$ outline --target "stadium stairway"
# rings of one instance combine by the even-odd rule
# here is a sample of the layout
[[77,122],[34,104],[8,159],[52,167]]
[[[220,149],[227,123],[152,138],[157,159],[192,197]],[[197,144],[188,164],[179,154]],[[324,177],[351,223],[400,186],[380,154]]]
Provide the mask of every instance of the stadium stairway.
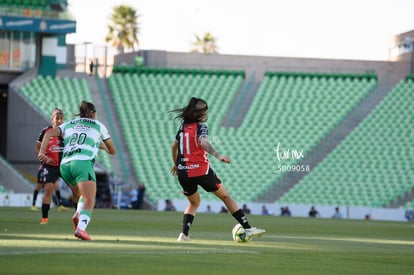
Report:
[[129,183],[126,185],[137,185],[138,181],[131,164],[132,162],[129,157],[128,151],[126,147],[125,141],[122,135],[122,131],[113,102],[111,98],[107,81],[96,76],[94,77],[87,77],[88,84],[92,93],[97,109],[102,111],[98,113],[98,119],[102,121],[107,127],[118,153],[113,157],[111,159],[113,167],[115,173],[121,177],[124,182]]
[[[414,191],[413,189],[409,192],[408,192],[401,197],[399,197],[393,201],[392,201],[385,207],[390,208],[397,208],[402,206],[403,205],[411,204],[414,205]],[[408,206],[407,208],[409,208]]]
[[238,128],[241,124],[244,118],[247,113],[257,91],[261,83],[255,81],[255,71],[252,71],[249,76],[244,82],[242,86],[238,92],[223,121],[222,126],[225,127],[231,127]]
[[275,202],[284,194],[296,184],[311,171],[313,167],[315,167],[359,124],[381,101],[391,90],[397,83],[391,82],[385,77],[379,79],[377,87],[371,92],[327,135],[323,138],[319,144],[313,148],[314,149],[296,164],[301,165],[308,165],[311,167],[310,171],[304,171],[302,172],[294,171],[287,173],[261,195],[257,199],[256,201],[265,202]]
[[[121,130],[119,119],[116,112],[112,97],[111,97],[107,80],[97,77],[88,77],[87,80],[95,102],[96,108],[102,111],[98,113],[98,119],[104,123],[107,127],[113,140],[115,146],[117,150],[115,157],[111,157],[113,167],[113,171],[118,177],[115,181],[120,181],[119,186],[123,191],[129,193],[130,188],[138,185],[139,182],[132,165],[132,161],[126,145],[125,139],[122,134],[122,128]],[[143,209],[153,209],[156,207],[146,198],[144,198]]]

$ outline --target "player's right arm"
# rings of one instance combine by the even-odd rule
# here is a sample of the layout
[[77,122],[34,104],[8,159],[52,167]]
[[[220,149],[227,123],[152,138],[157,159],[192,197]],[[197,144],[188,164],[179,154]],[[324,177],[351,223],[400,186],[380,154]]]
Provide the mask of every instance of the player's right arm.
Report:
[[46,128],[43,128],[40,133],[36,141],[35,147],[35,151],[36,155],[39,153],[42,140],[43,140],[44,135],[46,131]]
[[46,132],[42,140],[42,141],[38,154],[38,159],[43,162],[47,162],[48,159],[46,155],[46,148],[49,141],[51,137],[58,136],[60,136],[61,132],[60,128],[58,127],[56,127]]
[[[38,155],[40,151],[41,143],[43,140],[46,130],[46,128],[43,128],[36,142],[35,147],[35,151],[36,155]],[[51,159],[45,156],[45,160],[44,158],[43,163],[48,164],[50,164],[49,165],[54,163],[53,159]]]
[[177,171],[176,162],[178,154],[178,142],[179,141],[175,140],[174,141],[171,148],[171,153],[173,162],[173,166],[170,171],[172,175],[177,175]]
[[41,143],[37,142],[36,141],[35,148],[35,153],[38,154],[40,150]]

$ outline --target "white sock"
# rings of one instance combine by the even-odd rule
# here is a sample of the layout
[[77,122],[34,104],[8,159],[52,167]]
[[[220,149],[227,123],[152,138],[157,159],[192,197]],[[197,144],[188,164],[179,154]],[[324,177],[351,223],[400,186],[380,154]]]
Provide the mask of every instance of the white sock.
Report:
[[81,210],[79,217],[79,219],[78,223],[77,228],[81,230],[86,230],[87,227],[91,219],[91,212],[87,210]]

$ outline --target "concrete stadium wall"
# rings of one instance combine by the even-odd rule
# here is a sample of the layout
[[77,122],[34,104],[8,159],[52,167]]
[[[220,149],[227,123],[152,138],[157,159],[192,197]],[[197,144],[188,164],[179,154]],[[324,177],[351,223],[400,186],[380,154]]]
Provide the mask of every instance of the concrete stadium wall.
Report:
[[39,162],[35,153],[35,144],[40,130],[50,123],[30,106],[20,95],[15,92],[9,93],[9,109],[8,116],[7,159],[11,162],[17,163],[34,162]]
[[36,75],[36,71],[30,71],[15,79],[9,86],[7,128],[7,141],[6,158],[19,172],[25,175],[36,175],[39,162],[35,153],[35,144],[40,130],[51,123],[44,117],[16,91]]
[[[232,55],[188,53],[157,51],[148,50],[150,51],[143,51],[144,62],[145,66],[154,67],[189,68],[198,68],[228,70],[244,70],[247,76],[254,72],[257,81],[261,81],[265,72],[272,71],[314,72],[349,73],[359,73],[376,72],[380,79],[390,83],[395,83],[409,74],[410,65],[408,60],[398,62],[378,61],[351,60],[303,58],[252,56]],[[129,53],[127,54],[115,56],[115,64],[120,65],[127,65],[134,66],[136,53]]]
[[23,193],[32,192],[34,188],[34,184],[33,186],[27,179],[23,178],[21,174],[20,174],[4,159],[0,157],[0,185],[6,188],[7,191],[10,191],[16,193]]
[[[408,221],[405,217],[406,210],[401,208],[379,208],[338,206],[344,219],[364,219],[367,214],[371,217],[372,220],[397,221]],[[246,204],[251,211],[251,215],[261,215],[262,206],[266,206],[271,215],[280,216],[280,208],[287,205],[280,205],[272,203],[248,203]],[[311,205],[288,205],[293,217],[308,217],[308,213],[310,209]],[[221,202],[210,202],[202,201],[199,208],[200,213],[206,212],[207,206],[209,204],[213,213],[218,213],[224,204]],[[336,206],[323,206],[315,205],[316,210],[320,213],[320,218],[331,218],[334,212]],[[178,211],[182,213],[188,204],[188,200],[171,200]],[[164,200],[159,200],[157,206],[157,211],[163,211],[165,207],[165,203]],[[240,208],[244,203],[239,203]],[[228,218],[232,220],[232,217]]]

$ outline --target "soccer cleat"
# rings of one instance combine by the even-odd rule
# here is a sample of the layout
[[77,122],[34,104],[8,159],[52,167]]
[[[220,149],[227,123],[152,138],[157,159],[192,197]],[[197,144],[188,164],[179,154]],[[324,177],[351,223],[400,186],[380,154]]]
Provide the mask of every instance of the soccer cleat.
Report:
[[40,224],[48,224],[48,218],[42,218]]
[[78,239],[85,240],[92,240],[92,239],[85,230],[76,229],[74,233],[74,236],[78,238]]
[[266,231],[263,229],[259,229],[254,227],[250,227],[252,228],[245,229],[246,233],[246,237],[255,237],[253,236],[261,237]]
[[62,211],[66,211],[70,209],[62,205],[61,205],[59,207],[58,205],[58,210],[59,212]]
[[180,233],[179,237],[178,237],[177,241],[181,242],[184,241],[190,241],[190,239],[188,235],[187,237],[184,233]]
[[79,218],[79,216],[77,212],[73,215],[72,220],[74,227],[75,231],[76,229],[78,224]]
[[39,207],[33,206],[31,208],[32,211],[38,211],[41,209],[37,208]]

